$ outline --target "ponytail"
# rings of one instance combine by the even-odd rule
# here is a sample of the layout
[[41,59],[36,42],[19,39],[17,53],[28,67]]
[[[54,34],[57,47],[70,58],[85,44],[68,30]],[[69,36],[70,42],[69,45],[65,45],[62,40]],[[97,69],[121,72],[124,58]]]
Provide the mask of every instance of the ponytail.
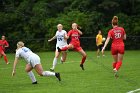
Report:
[[116,25],[118,25],[118,17],[116,16],[114,16],[112,20],[112,24],[115,26]]

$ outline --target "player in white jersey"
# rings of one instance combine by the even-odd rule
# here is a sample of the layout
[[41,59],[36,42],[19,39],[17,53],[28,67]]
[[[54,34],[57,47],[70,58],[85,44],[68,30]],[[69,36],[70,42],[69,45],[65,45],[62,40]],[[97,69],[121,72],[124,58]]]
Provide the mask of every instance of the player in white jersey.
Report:
[[[58,58],[60,54],[60,52],[58,52],[57,47],[60,47],[61,48],[66,46],[67,45],[67,41],[66,36],[67,38],[67,33],[64,29],[63,31],[63,27],[62,24],[58,24],[57,27],[58,30],[57,31],[54,37],[48,40],[48,42],[53,41],[51,40],[57,39],[56,47],[55,56],[53,60],[53,64],[52,68],[49,69],[52,71],[54,71],[55,67],[57,63]],[[63,50],[61,60],[62,63],[65,62],[67,54],[65,50],[64,52]]]
[[56,76],[56,79],[57,77],[59,81],[61,81],[60,74],[58,73],[56,73],[48,71],[43,71],[42,65],[41,65],[40,61],[40,57],[36,54],[32,52],[29,48],[25,47],[23,42],[21,41],[20,40],[17,44],[17,46],[15,58],[13,66],[12,76],[14,76],[16,72],[16,66],[20,57],[24,59],[25,59],[25,60],[27,63],[25,69],[25,70],[28,74],[32,81],[32,84],[37,84],[37,81],[35,77],[33,72],[32,71],[33,67],[37,73],[41,76]]

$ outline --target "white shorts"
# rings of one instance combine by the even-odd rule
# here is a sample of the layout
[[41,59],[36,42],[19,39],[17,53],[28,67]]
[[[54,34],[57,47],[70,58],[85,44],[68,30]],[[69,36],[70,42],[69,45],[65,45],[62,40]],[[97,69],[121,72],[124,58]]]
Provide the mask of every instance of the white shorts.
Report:
[[63,45],[59,46],[61,45],[56,45],[56,50],[58,51],[57,47],[61,48],[60,49],[68,45]]
[[32,54],[32,56],[31,54],[29,60],[31,61],[27,62],[34,68],[37,64],[41,64],[40,59],[40,57],[36,54]]

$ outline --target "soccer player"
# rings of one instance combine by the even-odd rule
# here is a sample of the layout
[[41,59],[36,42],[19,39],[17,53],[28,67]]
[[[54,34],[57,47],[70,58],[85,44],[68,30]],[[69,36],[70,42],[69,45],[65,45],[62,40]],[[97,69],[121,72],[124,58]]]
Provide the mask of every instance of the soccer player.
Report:
[[48,71],[43,71],[42,65],[41,65],[40,61],[40,57],[36,54],[32,52],[29,48],[25,47],[23,42],[21,41],[20,40],[17,44],[17,46],[15,58],[13,66],[12,76],[14,76],[16,72],[16,66],[19,60],[19,57],[24,58],[27,64],[26,65],[25,70],[28,74],[31,80],[32,80],[32,84],[37,84],[37,81],[35,77],[33,72],[32,71],[33,67],[37,73],[41,76],[56,76],[56,79],[57,77],[59,81],[61,81],[60,74],[58,73],[56,73]]
[[75,23],[73,23],[72,26],[72,30],[69,31],[67,36],[67,40],[69,38],[71,38],[71,40],[69,44],[69,45],[66,46],[62,48],[57,47],[58,51],[58,52],[65,51],[69,49],[73,49],[78,52],[82,55],[82,60],[80,64],[80,66],[82,69],[83,70],[84,70],[84,66],[83,65],[86,59],[86,55],[87,56],[85,52],[80,45],[80,39],[79,41],[80,35],[84,34],[77,28],[79,26]]
[[0,55],[1,57],[4,56],[4,61],[5,59],[6,64],[9,64],[7,57],[5,53],[5,48],[9,47],[9,43],[8,43],[6,39],[5,41],[5,36],[3,35],[1,40],[0,41]]
[[[62,24],[58,24],[57,27],[58,31],[57,29],[55,36],[52,38],[48,40],[48,42],[53,41],[51,40],[57,39],[56,47],[55,54],[55,58],[54,56],[52,68],[49,69],[52,71],[54,71],[55,67],[57,63],[58,58],[60,54],[60,52],[58,52],[57,47],[60,47],[61,48],[66,46],[67,45],[67,41],[66,36],[67,38],[67,33],[64,29],[63,31],[63,27]],[[67,53],[68,52],[64,51],[63,50],[62,55],[61,59],[60,59],[62,63],[65,62],[67,54]]]
[[[102,49],[103,45],[103,41],[102,34],[101,30],[99,30],[97,35],[96,38],[97,51],[97,58],[101,57],[100,56],[100,52]],[[104,53],[105,52],[102,52],[102,56],[105,56]]]
[[105,42],[104,46],[102,50],[102,53],[104,51],[107,45],[110,40],[111,39],[112,39],[111,52],[114,60],[113,65],[113,69],[115,77],[118,77],[117,73],[122,64],[124,52],[125,52],[124,45],[123,39],[124,40],[126,40],[126,34],[124,28],[118,26],[118,17],[116,16],[114,16],[112,20],[112,25],[113,27],[110,31],[109,29],[107,40]]

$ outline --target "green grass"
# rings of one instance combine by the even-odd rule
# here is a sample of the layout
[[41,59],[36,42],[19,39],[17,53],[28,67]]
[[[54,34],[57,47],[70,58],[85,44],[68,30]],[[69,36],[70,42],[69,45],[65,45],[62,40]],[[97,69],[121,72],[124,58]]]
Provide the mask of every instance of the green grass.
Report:
[[[61,74],[62,81],[60,82],[54,77],[42,77],[38,76],[36,72],[34,70],[36,78],[39,84],[35,85],[32,85],[30,79],[25,71],[24,72],[25,66],[25,62],[21,59],[17,65],[16,74],[14,77],[11,77],[12,67],[13,66],[14,54],[7,54],[8,58],[11,63],[12,64],[6,65],[3,59],[0,59],[0,93],[126,93],[126,92],[140,88],[140,51],[126,51],[124,58],[123,64],[119,72],[119,78],[115,80],[112,70],[112,60],[113,62],[112,56],[111,56],[109,51],[105,52],[106,56],[104,57],[96,58],[96,54],[95,51],[88,51],[87,54],[88,55],[87,59],[85,63],[85,71],[82,71],[79,65],[81,58],[81,57],[78,53],[74,52],[68,52],[68,56],[65,64],[60,64],[59,60],[55,71],[60,72]],[[54,56],[54,52],[45,52],[43,53],[37,53],[41,58],[41,62],[43,66],[44,70],[49,70],[52,64],[52,61]],[[134,92],[137,93],[139,92]]]

